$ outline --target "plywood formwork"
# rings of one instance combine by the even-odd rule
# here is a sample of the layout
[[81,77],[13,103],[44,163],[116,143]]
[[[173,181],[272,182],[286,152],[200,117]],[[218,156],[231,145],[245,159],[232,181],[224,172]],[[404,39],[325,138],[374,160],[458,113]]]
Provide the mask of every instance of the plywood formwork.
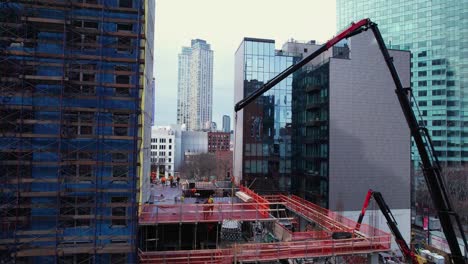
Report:
[[[138,190],[139,143],[141,139],[141,108],[144,56],[144,0],[127,1],[96,0],[88,1],[62,0],[2,0],[0,4],[0,222],[0,262],[60,263],[69,261],[80,262],[136,262],[136,241]],[[119,7],[120,2],[130,3],[130,7]]]

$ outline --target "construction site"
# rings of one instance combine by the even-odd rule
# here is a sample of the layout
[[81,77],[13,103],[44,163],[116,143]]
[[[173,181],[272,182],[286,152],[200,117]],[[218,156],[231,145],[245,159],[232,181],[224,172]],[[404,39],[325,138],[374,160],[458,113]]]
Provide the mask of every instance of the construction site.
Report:
[[[415,255],[399,232],[390,210],[378,193],[369,190],[361,214],[356,221],[287,192],[261,195],[239,183],[242,176],[233,172],[233,180],[204,182],[184,180],[178,184],[150,186],[150,133],[153,116],[154,83],[152,75],[154,18],[155,2],[142,0],[0,0],[0,253],[0,263],[188,263],[192,264],[213,263],[378,263],[382,254],[391,252],[393,236],[407,262],[417,263]],[[419,152],[426,181],[451,252],[451,263],[462,264],[466,259],[460,250],[455,229],[458,225],[466,250],[467,244],[457,214],[452,207],[440,173],[440,167],[427,129],[420,127],[389,53],[375,23],[367,19],[362,19],[288,68],[236,103],[235,112],[239,111],[297,70],[342,40],[368,30],[373,32],[373,49],[383,56],[375,60],[391,72],[385,76],[396,86],[397,98],[409,127],[405,141],[407,146],[410,131]],[[382,200],[379,206],[389,225],[393,235],[361,222],[372,194]],[[265,163],[263,167],[278,171],[280,167]],[[277,153],[287,150],[276,145],[270,149]],[[326,121],[317,120],[309,123],[309,128]],[[256,152],[269,151],[260,144]],[[339,183],[346,187],[357,188],[343,181]],[[289,137],[287,130],[282,130],[283,137]],[[261,174],[265,183],[270,179]],[[371,188],[361,183],[360,188]]]
[[[390,251],[391,243],[391,235],[376,228],[363,224],[357,232],[357,222],[292,195],[269,195],[261,196],[243,186],[235,187],[229,182],[186,182],[175,188],[157,185],[154,204],[146,204],[141,207],[139,226],[139,263],[244,263],[271,262],[291,260],[295,263],[311,263],[315,261],[338,263],[377,263],[378,253]],[[214,204],[206,204],[210,196],[214,197]]]
[[150,32],[148,41],[152,41],[153,17],[148,10],[154,10],[154,4],[143,1],[71,0],[36,0],[32,1],[0,1],[0,168],[0,263],[136,263],[136,248],[137,210],[140,197],[139,186],[144,179],[138,179],[146,162],[140,152],[142,143],[148,140],[149,117],[153,115],[151,82],[153,71],[145,68],[145,60],[152,66],[152,54],[145,53],[146,30]]

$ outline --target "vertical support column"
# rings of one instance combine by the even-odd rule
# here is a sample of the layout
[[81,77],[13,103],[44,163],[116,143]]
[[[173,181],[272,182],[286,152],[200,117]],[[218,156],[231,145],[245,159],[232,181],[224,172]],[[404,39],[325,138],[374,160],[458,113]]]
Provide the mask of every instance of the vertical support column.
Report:
[[219,231],[219,227],[220,223],[219,221],[216,225],[216,249],[217,249],[219,248],[218,243]]
[[194,230],[194,237],[192,249],[195,250],[197,249],[197,233],[198,223],[195,223]]
[[157,249],[158,247],[158,242],[159,238],[158,235],[158,231],[159,227],[157,223],[155,226],[156,230],[155,231],[155,251],[159,250]]
[[179,238],[178,236],[179,242],[178,248],[180,251],[181,247],[181,239],[182,233],[181,235],[182,231],[181,233],[182,229],[181,231],[182,225],[182,223],[179,223]]

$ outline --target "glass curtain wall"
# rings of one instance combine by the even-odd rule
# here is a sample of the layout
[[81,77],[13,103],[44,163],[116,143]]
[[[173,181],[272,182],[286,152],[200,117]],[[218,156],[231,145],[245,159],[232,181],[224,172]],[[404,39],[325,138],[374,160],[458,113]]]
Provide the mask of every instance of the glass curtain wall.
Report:
[[[243,183],[261,193],[268,193],[280,191],[289,193],[291,184],[291,126],[292,76],[284,80],[250,104],[244,110],[243,139],[244,143],[243,160]],[[298,58],[280,51],[275,51],[273,40],[267,40],[244,38],[244,53],[244,81],[243,88],[245,97],[250,94],[279,73],[296,62]]]

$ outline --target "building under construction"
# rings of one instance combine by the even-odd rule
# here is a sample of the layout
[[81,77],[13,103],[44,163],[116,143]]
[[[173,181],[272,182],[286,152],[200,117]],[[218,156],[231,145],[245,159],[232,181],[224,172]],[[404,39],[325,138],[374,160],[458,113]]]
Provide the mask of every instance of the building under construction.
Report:
[[147,198],[141,187],[149,178],[149,160],[142,146],[149,145],[150,129],[153,113],[153,80],[152,76],[154,1],[136,0],[9,0],[0,2],[0,231],[0,263],[136,263],[137,244],[138,202]]
[[[212,183],[204,182],[185,183],[176,188],[157,186],[154,204],[146,204],[141,207],[139,237],[139,263],[242,263],[275,262],[279,260],[288,260],[294,263],[311,263],[317,261],[325,262],[333,259],[334,263],[377,263],[379,252],[391,251],[391,235],[371,226],[363,225],[356,231],[356,222],[293,195],[273,195],[261,196],[242,186],[236,188],[225,182]],[[214,196],[214,203],[205,203],[210,196]]]

